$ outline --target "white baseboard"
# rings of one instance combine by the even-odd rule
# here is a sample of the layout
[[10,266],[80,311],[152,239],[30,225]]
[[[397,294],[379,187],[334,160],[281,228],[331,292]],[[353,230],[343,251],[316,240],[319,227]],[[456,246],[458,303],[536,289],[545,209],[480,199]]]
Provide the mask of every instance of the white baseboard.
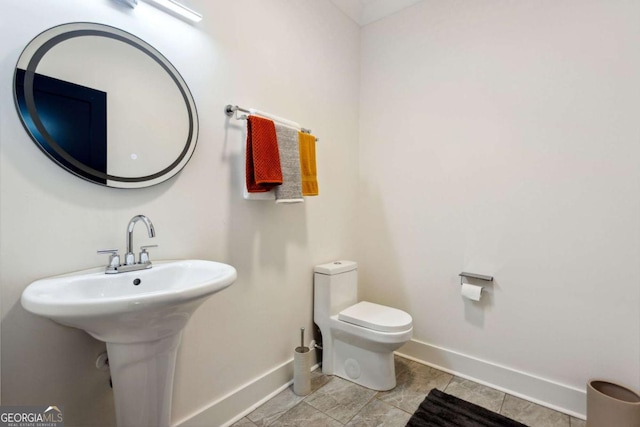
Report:
[[[228,427],[244,417],[261,405],[291,385],[293,381],[293,358],[288,361],[243,385],[219,399],[215,401],[205,408],[174,424],[173,427],[209,427],[213,426]],[[315,350],[313,350],[312,361],[316,360]],[[319,366],[315,365],[312,371]]]
[[[396,352],[398,355],[452,374],[490,387],[581,419],[585,419],[586,409],[586,392],[576,388],[457,352],[415,340],[412,340]],[[293,372],[293,358],[279,366],[243,385],[212,403],[207,407],[176,423],[172,427],[208,427],[212,426],[229,427],[292,384]]]
[[433,345],[415,340],[412,340],[397,351],[398,355],[455,375],[490,387],[541,405],[567,414],[580,419],[586,419],[586,391],[537,376]]

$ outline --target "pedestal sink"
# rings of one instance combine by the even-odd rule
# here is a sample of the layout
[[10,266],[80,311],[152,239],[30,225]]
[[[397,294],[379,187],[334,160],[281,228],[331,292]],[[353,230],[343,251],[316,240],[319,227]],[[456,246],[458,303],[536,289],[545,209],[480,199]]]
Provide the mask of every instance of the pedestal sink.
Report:
[[97,268],[35,281],[26,288],[22,295],[22,305],[29,312],[48,318],[64,325],[82,329],[97,339],[106,342],[114,391],[117,425],[121,427],[147,426],[166,427],[170,425],[171,399],[176,356],[181,334],[191,315],[207,298],[231,285],[237,277],[236,270],[231,266],[218,262],[198,260],[154,262],[153,268],[118,274],[105,274],[105,268]]

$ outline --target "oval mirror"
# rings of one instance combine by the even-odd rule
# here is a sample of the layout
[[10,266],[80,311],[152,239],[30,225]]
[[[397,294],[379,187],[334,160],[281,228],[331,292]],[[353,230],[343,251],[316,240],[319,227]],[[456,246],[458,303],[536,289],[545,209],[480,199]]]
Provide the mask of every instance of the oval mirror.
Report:
[[14,96],[17,109],[25,128],[38,147],[60,166],[82,178],[98,184],[121,188],[139,188],[158,184],[177,174],[188,162],[196,146],[198,131],[198,121],[194,100],[185,82],[169,61],[150,45],[133,35],[113,27],[92,23],[69,23],[46,30],[29,43],[19,58],[14,77]]

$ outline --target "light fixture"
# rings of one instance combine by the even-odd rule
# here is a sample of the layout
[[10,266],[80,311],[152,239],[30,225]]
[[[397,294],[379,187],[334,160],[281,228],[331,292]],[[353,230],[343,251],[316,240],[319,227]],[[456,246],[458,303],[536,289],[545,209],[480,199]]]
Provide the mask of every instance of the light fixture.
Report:
[[[174,0],[145,0],[154,5],[164,9],[181,17],[193,22],[198,22],[202,20],[203,16],[197,12]],[[128,5],[132,8],[136,8],[140,0],[115,0],[121,3]]]
[[138,0],[118,0],[119,2],[127,5],[131,7],[131,8],[135,8],[138,4]]
[[[189,8],[176,1],[172,0],[147,0],[148,2],[165,9],[193,22],[198,22],[202,20],[203,16]],[[133,1],[138,2],[136,0],[123,0],[128,2]]]

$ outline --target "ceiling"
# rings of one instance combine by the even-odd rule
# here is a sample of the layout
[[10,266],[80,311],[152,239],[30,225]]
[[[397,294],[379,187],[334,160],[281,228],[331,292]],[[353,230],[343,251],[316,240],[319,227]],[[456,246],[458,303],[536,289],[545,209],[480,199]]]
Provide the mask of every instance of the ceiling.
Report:
[[383,18],[415,4],[423,0],[331,0],[334,4],[348,16],[361,26],[363,26]]

